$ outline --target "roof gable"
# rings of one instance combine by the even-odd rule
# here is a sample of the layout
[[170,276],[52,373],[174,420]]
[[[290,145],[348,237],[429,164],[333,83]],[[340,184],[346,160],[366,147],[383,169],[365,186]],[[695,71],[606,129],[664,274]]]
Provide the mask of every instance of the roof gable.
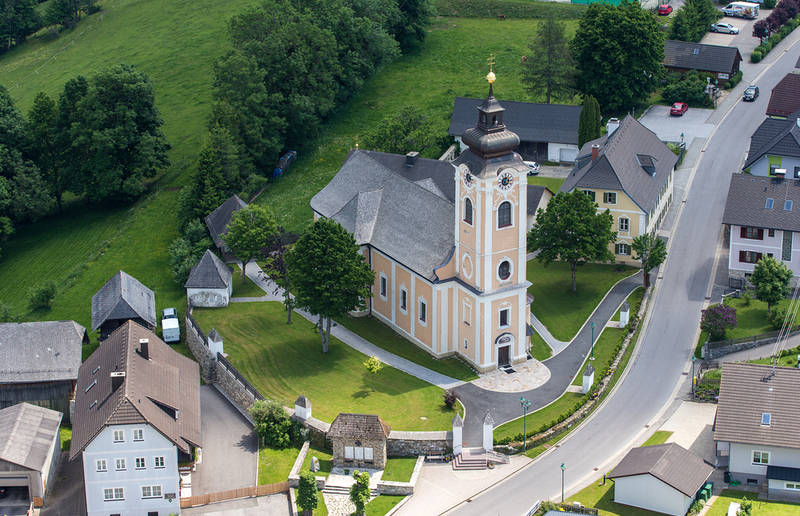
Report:
[[742,57],[737,47],[721,46],[679,41],[667,40],[665,44],[665,57],[663,62],[664,66],[684,69],[722,73],[731,73],[735,67],[737,61],[741,61]]
[[714,467],[675,443],[647,446],[632,449],[620,462],[608,476],[613,479],[638,475],[649,474],[687,496],[693,497],[713,472]]
[[784,117],[789,116],[796,111],[800,110],[800,73],[790,72],[772,89],[770,100],[766,112],[767,116],[779,116]]
[[540,202],[543,196],[547,196],[552,199],[553,194],[548,187],[528,184],[527,187],[527,215],[535,215]]
[[[747,169],[767,154],[788,157],[800,157],[800,118],[792,120],[783,120],[769,119],[762,123],[751,138],[751,145],[747,160],[742,169]],[[756,144],[761,146],[754,149]]]
[[59,412],[25,403],[20,403],[4,409],[0,410],[0,460],[9,462],[31,470],[42,472],[46,461],[53,446],[56,436],[60,436],[59,427],[63,415]]
[[391,427],[377,415],[358,414],[348,413],[340,413],[333,422],[327,434],[327,438],[359,439],[382,440],[387,439],[391,431]]
[[73,321],[46,321],[44,322],[10,323],[0,324],[0,383],[21,383],[70,380],[76,380],[81,363],[82,344],[90,342],[85,328]]
[[233,272],[233,268],[224,263],[215,253],[207,249],[199,262],[193,267],[187,280],[184,286],[186,288],[201,288],[226,289],[231,284]]
[[247,206],[247,204],[237,196],[233,195],[210,214],[205,217],[205,221],[211,235],[216,246],[220,249],[224,244],[221,237],[227,233],[227,228],[234,213]]
[[[792,179],[780,179],[742,174],[732,174],[722,223],[737,226],[746,226],[795,232],[800,230],[800,181]],[[784,209],[784,201],[792,201],[792,209],[788,211]],[[772,208],[767,208],[767,199],[773,199]]]
[[156,326],[156,319],[154,293],[140,282],[123,271],[119,271],[92,297],[92,331],[96,331],[106,320],[119,319],[131,319],[140,318],[153,326]]

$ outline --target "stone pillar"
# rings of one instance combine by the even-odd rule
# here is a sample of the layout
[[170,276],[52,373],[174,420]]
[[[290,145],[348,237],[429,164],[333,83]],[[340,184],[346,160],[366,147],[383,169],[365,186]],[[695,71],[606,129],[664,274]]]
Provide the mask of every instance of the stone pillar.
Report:
[[590,362],[587,367],[583,374],[582,389],[582,394],[587,394],[590,390],[594,382],[594,368]]
[[620,309],[620,316],[619,327],[622,328],[626,327],[628,325],[630,318],[630,305],[626,300]]
[[483,447],[485,451],[489,451],[493,450],[493,431],[494,423],[489,411],[487,411],[483,421]]
[[312,416],[312,404],[304,395],[300,395],[295,402],[295,415],[299,418],[304,421]]
[[219,333],[213,327],[211,331],[207,336],[209,349],[212,353],[216,360],[217,353],[224,355],[223,340]]
[[454,455],[458,455],[462,453],[462,448],[463,444],[462,439],[463,421],[460,415],[456,414],[452,421],[453,435],[453,442],[452,446]]

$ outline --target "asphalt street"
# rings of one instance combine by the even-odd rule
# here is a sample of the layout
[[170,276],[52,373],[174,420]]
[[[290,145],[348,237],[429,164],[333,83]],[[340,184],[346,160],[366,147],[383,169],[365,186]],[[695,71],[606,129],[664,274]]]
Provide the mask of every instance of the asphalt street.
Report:
[[[752,133],[764,119],[770,91],[785,74],[792,70],[800,55],[800,30],[782,42],[759,65],[742,62],[744,79],[708,120],[718,125],[702,149],[684,198],[676,198],[674,202],[683,204],[677,224],[671,234],[668,258],[656,283],[656,295],[645,322],[645,328],[628,371],[616,387],[614,393],[586,423],[517,474],[470,498],[447,513],[469,515],[523,515],[536,499],[560,499],[562,492],[562,463],[565,467],[563,488],[567,496],[611,469],[630,447],[641,441],[675,400],[690,368],[689,360],[699,332],[700,311],[708,301],[716,268],[715,256],[722,239],[722,216],[731,174],[739,170]],[[740,95],[749,82],[758,84],[764,94],[752,103],[741,102]],[[746,29],[733,40],[745,57],[756,44]]]

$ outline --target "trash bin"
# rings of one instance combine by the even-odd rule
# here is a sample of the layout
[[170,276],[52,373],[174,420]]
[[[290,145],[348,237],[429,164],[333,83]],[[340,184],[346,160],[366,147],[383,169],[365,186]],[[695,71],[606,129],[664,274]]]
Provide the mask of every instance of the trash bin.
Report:
[[723,476],[724,482],[730,484],[731,480],[731,476],[730,471],[725,471]]

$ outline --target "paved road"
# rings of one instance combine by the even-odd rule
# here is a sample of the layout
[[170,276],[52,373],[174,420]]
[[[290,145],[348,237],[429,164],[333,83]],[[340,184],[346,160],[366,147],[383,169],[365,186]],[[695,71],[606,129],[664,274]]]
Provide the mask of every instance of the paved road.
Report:
[[[678,394],[678,388],[685,380],[682,374],[690,369],[689,359],[697,337],[700,313],[711,285],[717,247],[722,231],[721,219],[731,173],[739,170],[752,133],[763,119],[771,88],[788,72],[792,70],[800,54],[799,33],[794,33],[768,55],[767,66],[743,64],[744,80],[712,116],[712,122],[721,121],[715,134],[710,137],[696,167],[696,177],[686,195],[681,216],[670,240],[670,252],[661,277],[656,283],[657,294],[645,324],[645,329],[628,373],[616,387],[614,395],[579,429],[519,473],[455,508],[451,514],[512,515],[523,514],[536,499],[558,499],[561,494],[561,464],[566,466],[565,480],[567,495],[611,469],[635,440],[645,434],[667,409]],[[748,82],[756,82],[765,93],[754,103],[743,103],[738,99]]]

